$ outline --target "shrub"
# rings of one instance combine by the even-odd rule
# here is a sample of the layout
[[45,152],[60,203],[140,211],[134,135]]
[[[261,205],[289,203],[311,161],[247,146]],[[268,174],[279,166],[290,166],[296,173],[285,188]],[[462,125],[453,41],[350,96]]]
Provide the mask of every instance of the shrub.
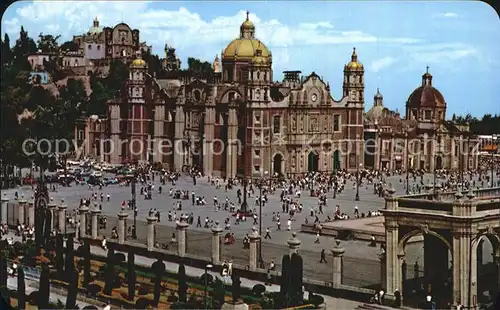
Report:
[[260,284],[257,284],[253,286],[252,291],[253,295],[257,297],[261,297],[266,291],[266,287],[264,285]]
[[135,304],[135,309],[146,309],[150,306],[151,302],[146,298],[142,297],[138,299]]
[[87,287],[87,291],[89,295],[93,296],[97,296],[97,294],[101,292],[102,288],[99,284],[94,283],[90,283]]

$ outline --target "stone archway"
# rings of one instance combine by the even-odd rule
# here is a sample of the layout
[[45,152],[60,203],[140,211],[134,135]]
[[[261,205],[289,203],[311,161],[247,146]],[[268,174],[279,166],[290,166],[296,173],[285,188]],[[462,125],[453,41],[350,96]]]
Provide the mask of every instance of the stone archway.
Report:
[[319,156],[317,152],[313,150],[309,152],[308,159],[308,172],[316,172],[318,171],[319,163]]
[[478,236],[473,241],[471,250],[476,256],[477,264],[470,266],[476,269],[474,273],[476,276],[476,294],[478,304],[486,304],[490,302],[488,295],[489,296],[494,298],[498,294],[500,294],[500,237],[493,233],[486,233]]
[[276,153],[273,158],[273,173],[275,173],[279,175],[282,175],[283,173],[282,167],[283,159],[283,155],[280,153]]
[[[453,278],[451,262],[453,258],[453,247],[449,240],[437,232],[423,228],[424,229],[410,231],[401,238],[398,245],[398,257],[402,258],[400,268],[401,284],[403,299],[406,305],[419,306],[422,298],[421,294],[431,295],[438,308],[443,307],[452,301],[453,293],[451,289],[453,285]],[[415,240],[408,246],[410,239],[420,236],[423,238],[423,242]]]

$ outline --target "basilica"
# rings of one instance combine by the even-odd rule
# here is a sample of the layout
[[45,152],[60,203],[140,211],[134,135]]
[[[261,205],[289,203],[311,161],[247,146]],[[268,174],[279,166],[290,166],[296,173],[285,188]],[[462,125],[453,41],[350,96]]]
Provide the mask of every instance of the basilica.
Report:
[[[432,76],[427,71],[422,80],[422,86],[413,92],[407,103],[406,116],[402,119],[399,114],[385,109],[380,91],[375,95],[373,107],[365,114],[364,68],[354,48],[345,66],[341,98],[332,98],[330,85],[314,72],[304,76],[300,71],[285,71],[282,82],[274,82],[272,69],[273,57],[271,50],[257,38],[258,32],[248,16],[240,27],[240,34],[224,48],[220,57],[216,57],[213,64],[213,75],[209,77],[189,76],[175,72],[168,63],[164,67],[172,71],[166,78],[148,75],[148,64],[142,59],[140,51],[130,65],[130,71],[125,93],[122,97],[109,103],[107,118],[91,117],[77,132],[84,143],[84,155],[93,156],[112,164],[139,162],[160,163],[166,169],[181,171],[195,166],[206,175],[234,177],[239,176],[257,177],[301,174],[309,171],[330,172],[342,169],[353,171],[364,168],[384,169],[424,168],[455,168],[460,152],[455,153],[458,140],[469,139],[468,130],[445,121],[446,103],[443,97],[432,85]],[[434,145],[438,136],[441,145],[452,151],[445,157],[435,158]],[[422,150],[423,154],[410,158],[409,148]],[[475,165],[473,158],[467,164]],[[112,141],[106,145],[99,141]]]

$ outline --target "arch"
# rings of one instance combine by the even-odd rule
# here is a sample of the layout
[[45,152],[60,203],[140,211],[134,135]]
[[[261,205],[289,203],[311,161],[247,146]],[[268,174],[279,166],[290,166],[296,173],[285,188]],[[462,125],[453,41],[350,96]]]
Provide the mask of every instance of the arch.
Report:
[[273,155],[273,166],[272,170],[273,174],[276,173],[279,175],[282,175],[283,173],[282,165],[284,161],[284,157],[282,153],[278,152]]
[[436,232],[435,232],[431,230],[424,231],[421,229],[416,229],[409,232],[401,238],[398,244],[398,255],[405,255],[405,246],[409,239],[420,234],[423,235],[427,235],[425,234],[431,235],[442,241],[447,247],[449,251],[453,251],[452,247],[446,238],[445,238]]
[[314,150],[312,150],[309,152],[308,159],[308,172],[316,172],[318,171],[319,163],[319,157],[318,153]]
[[237,93],[239,98],[243,97],[241,92],[240,92],[238,88],[232,87],[231,87],[220,94],[218,102],[223,102],[221,101],[229,92],[233,92]]
[[332,165],[334,171],[339,170],[340,170],[340,152],[339,150],[335,150],[332,155],[333,165],[333,167]]
[[472,251],[477,251],[477,248],[481,240],[488,239],[492,245],[493,248],[493,252],[495,256],[500,256],[500,237],[495,234],[491,233],[484,233],[477,236],[477,237],[472,240]]
[[436,161],[436,169],[439,170],[443,169],[443,160],[441,156],[437,156]]

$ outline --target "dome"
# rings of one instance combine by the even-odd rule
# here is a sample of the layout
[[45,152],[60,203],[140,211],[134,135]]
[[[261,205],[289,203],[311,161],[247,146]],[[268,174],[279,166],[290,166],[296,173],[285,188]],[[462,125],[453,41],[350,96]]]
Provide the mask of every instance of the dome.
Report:
[[426,107],[430,108],[442,106],[443,108],[446,104],[443,95],[437,89],[430,85],[425,86],[421,86],[414,90],[408,99],[407,103],[407,107],[414,108]]
[[429,108],[440,107],[445,107],[446,103],[443,95],[437,89],[432,86],[432,75],[428,72],[429,68],[427,66],[427,71],[422,77],[422,85],[414,90],[410,95],[407,101],[407,107],[412,108],[416,108],[425,107]]
[[366,120],[373,122],[375,122],[379,120],[382,116],[385,108],[383,105],[374,105],[366,114],[365,116]]
[[345,68],[349,70],[364,70],[364,66],[358,61],[358,57],[356,52],[356,48],[353,48],[353,52],[351,57],[351,61],[347,64]]
[[383,99],[383,96],[380,92],[378,88],[377,87],[377,92],[375,96],[374,95],[374,100],[377,101],[377,99]]
[[268,59],[265,57],[261,56],[257,56],[252,59],[252,64],[257,65],[267,65],[268,63]]
[[260,58],[254,61],[257,63],[262,63],[269,60],[266,58],[272,57],[270,50],[259,40],[255,38],[255,26],[249,19],[249,14],[247,11],[247,17],[240,27],[240,37],[231,41],[223,51],[222,55],[222,59],[236,61],[240,60],[245,61],[251,60],[255,57]]
[[131,67],[144,67],[146,66],[146,62],[142,59],[138,58],[138,59],[133,60],[131,64]]

